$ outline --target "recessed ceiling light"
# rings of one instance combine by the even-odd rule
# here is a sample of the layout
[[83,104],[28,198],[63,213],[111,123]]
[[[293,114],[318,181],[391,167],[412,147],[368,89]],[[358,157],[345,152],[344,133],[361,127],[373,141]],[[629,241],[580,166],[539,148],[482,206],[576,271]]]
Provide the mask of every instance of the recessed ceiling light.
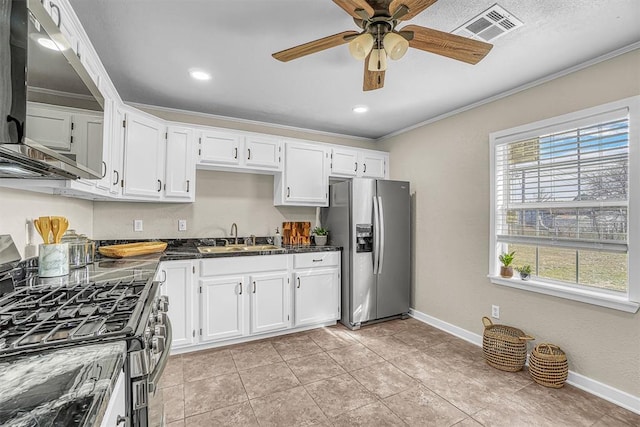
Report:
[[368,107],[363,105],[358,105],[353,107],[352,111],[359,114],[364,113],[368,111]]
[[48,38],[45,37],[41,37],[37,39],[38,43],[42,46],[49,49],[59,51],[60,49],[56,43],[52,40]]
[[211,75],[208,73],[202,70],[198,69],[191,69],[189,72],[192,78],[199,80],[205,81],[211,79]]

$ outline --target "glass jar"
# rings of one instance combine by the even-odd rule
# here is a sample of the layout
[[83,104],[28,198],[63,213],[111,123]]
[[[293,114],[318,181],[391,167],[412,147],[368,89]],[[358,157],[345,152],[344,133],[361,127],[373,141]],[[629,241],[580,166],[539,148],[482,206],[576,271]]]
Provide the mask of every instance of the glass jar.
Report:
[[69,249],[69,267],[73,269],[84,267],[86,264],[86,239],[76,233],[74,229],[69,229],[63,236],[61,240],[62,243],[68,243]]
[[89,265],[94,263],[96,246],[95,241],[91,240],[86,235],[82,234],[79,236],[85,240],[86,252],[86,265]]

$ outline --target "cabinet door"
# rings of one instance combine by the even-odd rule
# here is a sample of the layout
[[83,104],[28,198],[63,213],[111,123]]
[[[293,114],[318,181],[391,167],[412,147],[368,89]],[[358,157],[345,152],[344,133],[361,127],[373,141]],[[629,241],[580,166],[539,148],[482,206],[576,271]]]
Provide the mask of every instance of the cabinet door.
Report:
[[360,157],[362,165],[362,170],[359,176],[373,178],[385,178],[386,172],[386,157],[384,154],[372,153],[365,152],[361,153]]
[[81,163],[86,165],[91,169],[97,171],[104,171],[104,166],[102,163],[103,141],[103,118],[97,116],[81,114],[73,114],[72,119],[73,123],[71,151]]
[[104,110],[104,116],[102,142],[102,151],[101,155],[102,163],[102,178],[96,181],[96,187],[106,190],[110,190],[112,177],[111,175],[112,167],[112,162],[111,153],[113,134],[114,105],[115,103],[109,95],[105,93]]
[[201,342],[207,342],[244,336],[244,294],[247,290],[242,276],[226,276],[200,280],[201,293],[200,322],[202,328],[201,337]]
[[169,126],[167,133],[166,151],[165,182],[165,196],[168,198],[193,199],[194,187],[195,163],[193,157],[193,131],[188,128]]
[[341,176],[352,177],[356,176],[359,166],[363,167],[358,164],[358,152],[354,150],[350,150],[338,148],[333,148],[331,156],[331,176]]
[[245,162],[246,166],[255,167],[262,169],[271,169],[276,170],[280,169],[281,161],[281,144],[279,140],[275,138],[262,137],[258,136],[248,136],[245,140]]
[[289,285],[287,272],[281,272],[277,273],[250,275],[251,301],[251,333],[253,334],[288,328],[290,324],[289,295],[288,289]]
[[293,204],[326,206],[328,199],[328,182],[327,171],[325,165],[327,154],[324,147],[319,145],[296,143],[287,143],[285,157],[284,186],[283,190],[285,203]]
[[162,197],[163,174],[164,166],[163,158],[164,150],[164,126],[158,121],[127,112],[126,117],[124,164],[124,182],[123,195],[142,196],[149,199],[158,199]]
[[25,136],[41,144],[56,150],[71,151],[71,134],[72,122],[70,113],[51,109],[28,105],[27,110],[27,122],[25,128]]
[[214,131],[202,131],[199,141],[199,154],[198,158],[199,163],[204,164],[238,165],[240,162],[240,147],[242,140],[241,136],[229,133]]
[[109,175],[111,179],[110,188],[110,193],[116,195],[121,194],[123,185],[122,183],[124,174],[123,171],[124,167],[123,162],[124,155],[125,121],[125,115],[123,111],[115,105],[114,106],[111,125],[113,134],[111,141],[111,166]]
[[172,348],[178,348],[194,344],[196,340],[196,327],[195,323],[197,306],[196,301],[197,296],[194,288],[193,277],[193,265],[191,261],[171,261],[160,264],[160,275],[159,279],[164,281],[161,287],[161,295],[167,295],[169,302],[169,306],[168,315],[171,321],[173,335]]
[[296,272],[294,275],[294,288],[295,326],[300,326],[320,323],[335,320],[339,318],[339,276],[338,269],[313,269],[305,272]]

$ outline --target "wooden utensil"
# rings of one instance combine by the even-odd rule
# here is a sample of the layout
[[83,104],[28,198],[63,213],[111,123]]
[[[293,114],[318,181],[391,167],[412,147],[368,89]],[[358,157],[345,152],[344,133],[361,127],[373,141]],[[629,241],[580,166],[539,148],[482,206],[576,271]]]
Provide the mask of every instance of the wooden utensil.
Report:
[[59,240],[60,220],[58,217],[51,217],[51,228],[53,236],[53,243],[56,244],[60,243]]
[[66,217],[56,216],[51,217],[51,222],[53,235],[54,243],[60,243],[62,238],[62,237],[68,228],[69,223]]
[[50,242],[51,224],[50,217],[45,217],[43,216],[38,218],[38,224],[40,233],[43,239],[44,244],[49,244]]

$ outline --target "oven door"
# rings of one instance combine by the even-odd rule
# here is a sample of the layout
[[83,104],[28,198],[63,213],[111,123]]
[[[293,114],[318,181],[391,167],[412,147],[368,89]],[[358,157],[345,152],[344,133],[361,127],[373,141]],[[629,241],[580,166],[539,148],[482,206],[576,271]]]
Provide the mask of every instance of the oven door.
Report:
[[[159,383],[169,358],[172,338],[172,326],[170,321],[167,316],[165,324],[165,329],[166,333],[164,338],[166,345],[162,345],[162,350],[157,357],[151,356],[150,359],[156,360],[152,371],[144,378],[134,382],[132,387],[134,395],[133,408],[138,407],[133,418],[133,426],[156,427],[165,426],[164,417],[164,403],[162,395],[162,390],[159,389]],[[145,395],[146,399],[140,397]]]

